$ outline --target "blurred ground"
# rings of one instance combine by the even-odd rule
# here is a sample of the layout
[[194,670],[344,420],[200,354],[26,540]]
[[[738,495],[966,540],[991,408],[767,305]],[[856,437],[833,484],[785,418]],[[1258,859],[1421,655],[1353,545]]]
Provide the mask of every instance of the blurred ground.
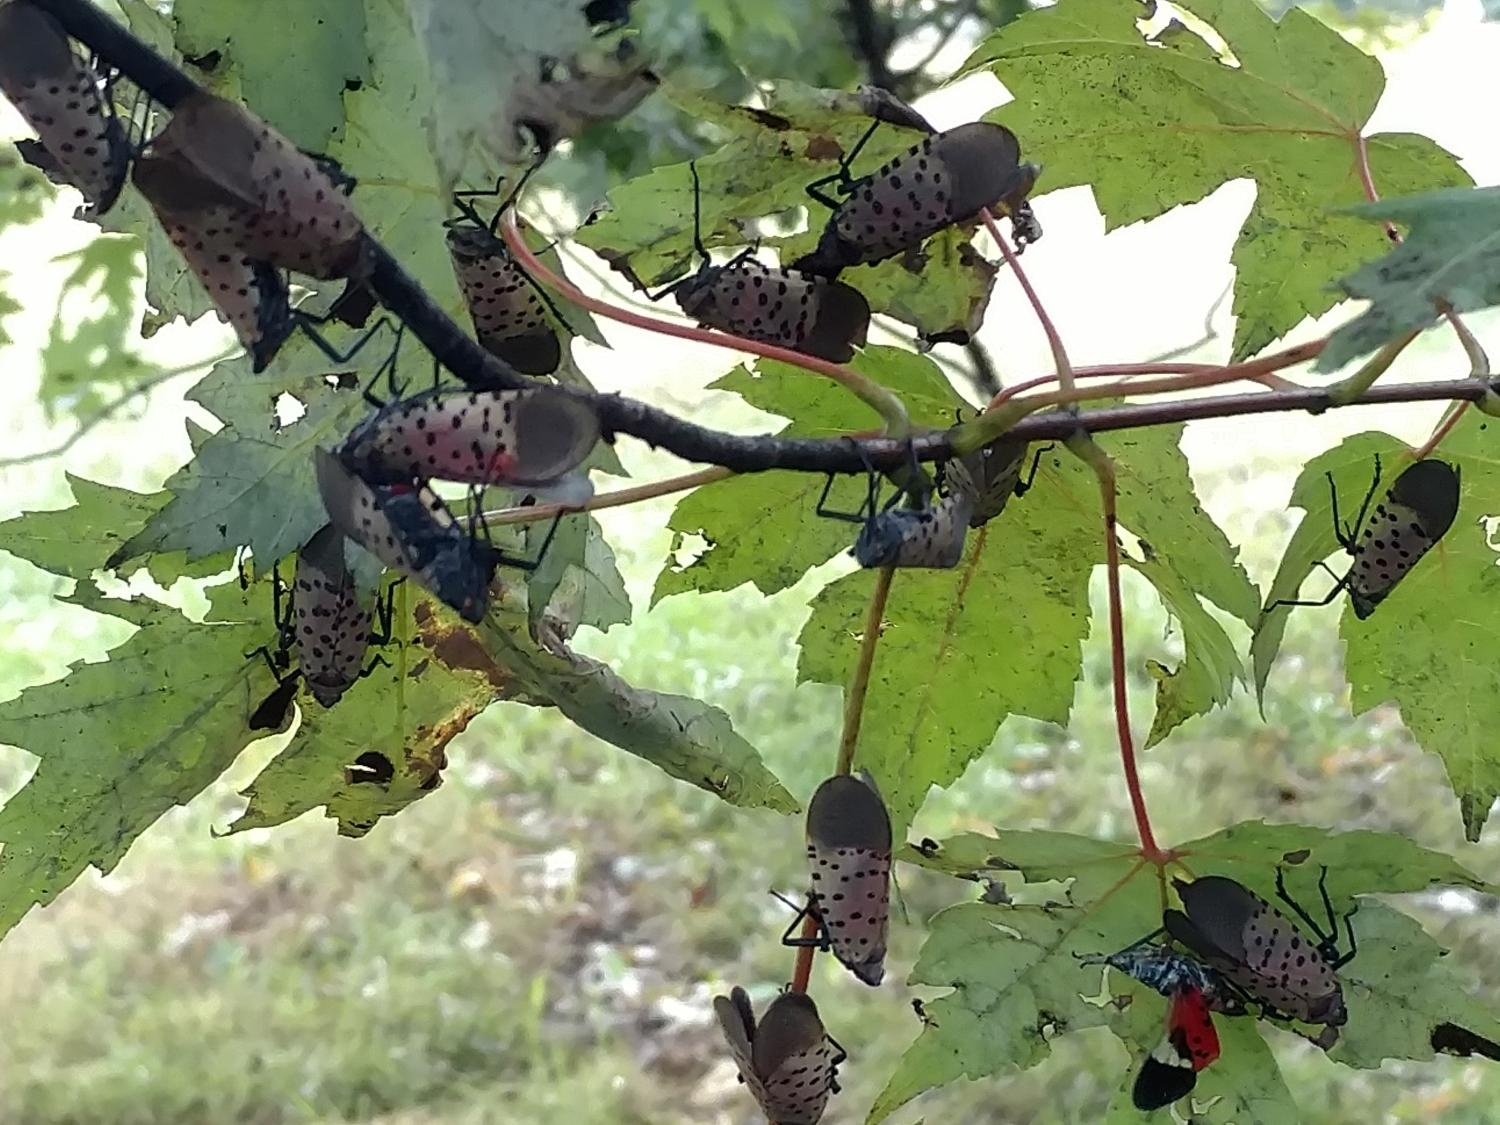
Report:
[[[786,913],[765,891],[800,884],[800,824],[768,814],[736,812],[543,714],[500,704],[454,745],[444,787],[361,842],[338,839],[325,819],[215,840],[271,746],[252,747],[222,783],[148,832],[109,879],[84,878],[49,910],[34,913],[0,946],[0,1124],[7,1125],[288,1125],[295,1122],[434,1125],[756,1122],[709,1025],[709,996],[735,982],[766,996],[790,974],[791,957],[776,944]],[[1393,712],[1349,715],[1332,608],[1297,613],[1261,719],[1250,697],[1186,727],[1146,759],[1145,782],[1163,840],[1181,839],[1253,816],[1396,831],[1457,854],[1487,878],[1500,877],[1500,847],[1465,845],[1440,764],[1413,745]],[[838,692],[794,686],[795,639],[811,583],[769,601],[743,593],[671,600],[645,613],[645,591],[666,549],[666,500],[605,517],[642,612],[636,624],[585,644],[638,683],[697,693],[724,707],[803,798],[826,771],[837,735]],[[1136,360],[1192,340],[1227,277],[1227,251],[1250,194],[1241,183],[1155,224],[1106,235],[1085,191],[1044,196],[1038,209],[1049,236],[1025,259],[1081,363]],[[1014,721],[953,791],[936,795],[913,832],[940,837],[958,828],[1031,825],[1128,838],[1129,816],[1117,770],[1098,617],[1070,732]],[[1204,498],[1264,585],[1291,526],[1282,508],[1299,461],[1348,432],[1378,426],[1418,439],[1436,411],[1411,409],[1193,426],[1186,441]],[[1494,1122],[1500,1070],[1481,1063],[1390,1064],[1373,1074],[1345,1071],[1286,1036],[1275,1041],[1309,1123]],[[970,890],[914,870],[900,873],[910,925],[898,924],[889,983],[876,993],[820,963],[816,993],[853,1059],[826,1122],[853,1125],[919,1028],[902,981],[920,944],[920,920]],[[1129,1065],[1124,1050],[1102,1031],[1063,1037],[1048,1064],[1010,1080],[954,1087],[907,1109],[895,1120],[984,1125],[1096,1121]],[[62,465],[102,480],[153,488],[187,453],[179,382],[54,462],[6,469],[0,515],[65,503]],[[124,630],[49,600],[57,583],[26,565],[0,558],[0,693],[54,677],[73,659],[98,657]],[[41,225],[0,238],[0,262],[26,264],[26,301],[42,318],[13,318],[3,362],[13,408],[1,425],[11,452],[42,448],[71,428],[31,407],[35,365],[64,266],[47,263],[83,237],[61,207]],[[1422,125],[1494,179],[1490,102],[1454,93],[1447,111],[1405,116],[1421,83],[1477,84],[1486,71],[1463,63],[1496,46],[1496,35],[1469,22],[1420,42],[1394,66],[1389,128]],[[748,424],[748,412],[697,390],[726,365],[687,346],[614,332],[615,353],[586,347],[583,361],[606,388],[624,387],[669,406],[692,402],[699,421]],[[1500,927],[1493,903],[1456,896],[1401,904],[1425,920],[1491,1000],[1500,992]],[[1046,356],[1012,286],[1002,282],[987,331],[1009,378],[1046,369]],[[1175,657],[1155,595],[1126,574],[1131,661]],[[159,333],[148,351],[166,363],[213,354],[224,336],[203,324]],[[1465,368],[1446,338],[1413,350],[1399,373],[1444,378]],[[4,751],[0,781],[9,793],[33,767],[28,754]],[[669,472],[665,458],[621,449],[638,478]],[[1228,340],[1223,313],[1204,355],[1221,356]],[[1151,685],[1139,679],[1134,700],[1148,706]],[[1411,56],[1433,60],[1402,77]]]

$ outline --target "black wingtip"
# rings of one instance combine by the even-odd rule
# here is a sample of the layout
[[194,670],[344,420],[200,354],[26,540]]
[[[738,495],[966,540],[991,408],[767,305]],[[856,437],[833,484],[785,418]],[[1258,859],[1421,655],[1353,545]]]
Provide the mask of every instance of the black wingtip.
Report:
[[1170,1105],[1189,1094],[1196,1085],[1197,1074],[1188,1066],[1169,1065],[1160,1061],[1153,1056],[1148,1056],[1144,1062],[1133,1086],[1132,1101],[1136,1108],[1145,1111],[1151,1111]]

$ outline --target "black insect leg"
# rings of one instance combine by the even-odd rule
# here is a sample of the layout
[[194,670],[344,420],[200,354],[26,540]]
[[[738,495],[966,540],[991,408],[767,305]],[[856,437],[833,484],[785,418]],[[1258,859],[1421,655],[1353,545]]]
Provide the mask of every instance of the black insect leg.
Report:
[[[821,951],[831,950],[831,941],[824,921],[816,906],[815,899],[810,895],[807,904],[800,907],[773,890],[772,894],[785,904],[797,911],[781,938],[781,945],[791,948],[810,948]],[[809,917],[817,923],[817,931],[812,937],[793,934]]]
[[839,195],[848,196],[853,190],[854,181],[851,175],[851,168],[854,161],[873,135],[880,123],[876,119],[846,155],[842,158],[836,171],[807,185],[805,190],[810,197],[831,210],[836,210],[843,204],[820,190],[831,183]]
[[1288,892],[1285,886],[1283,867],[1277,866],[1276,886],[1278,898],[1287,905],[1308,928],[1317,939],[1317,949],[1320,954],[1335,970],[1351,960],[1355,952],[1352,930],[1352,917],[1358,905],[1346,915],[1345,922],[1351,948],[1347,954],[1340,954],[1338,947],[1338,919],[1326,889],[1327,866],[1322,867],[1318,887],[1327,918],[1326,927],[1314,921],[1306,911]]
[[1024,479],[1018,481],[1013,491],[1013,495],[1019,498],[1025,495],[1032,487],[1039,468],[1040,461],[1043,455],[1055,449],[1055,443],[1049,443],[1036,451]]
[[830,1091],[835,1094],[842,1091],[837,1079],[836,1068],[848,1060],[849,1056],[847,1051],[841,1044],[825,1031],[825,1036],[836,1053],[829,1063],[830,1074],[829,1078],[830,1084]]
[[1381,471],[1380,457],[1376,454],[1374,477],[1361,505],[1355,521],[1350,525],[1343,524],[1340,520],[1337,486],[1331,473],[1326,474],[1330,488],[1332,515],[1336,538],[1347,553],[1353,555],[1356,550],[1356,537],[1359,529],[1363,524],[1370,504],[1379,486]]
[[880,477],[859,444],[853,439],[846,439],[852,442],[864,463],[867,476],[867,496],[861,507],[854,513],[844,512],[827,507],[827,502],[837,474],[829,473],[815,509],[815,514],[823,518],[855,523],[865,523],[876,515],[880,488]]
[[1346,589],[1352,576],[1352,570],[1339,577],[1326,563],[1320,560],[1315,564],[1327,571],[1335,580],[1335,584],[1322,599],[1278,599],[1266,607],[1266,614],[1278,607],[1310,607],[1325,606],[1329,604]]

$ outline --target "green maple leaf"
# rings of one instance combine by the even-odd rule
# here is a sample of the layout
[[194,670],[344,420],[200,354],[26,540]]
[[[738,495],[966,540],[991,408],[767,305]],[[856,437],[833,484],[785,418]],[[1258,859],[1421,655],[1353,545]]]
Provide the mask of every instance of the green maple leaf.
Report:
[[185,804],[227,768],[249,738],[246,734],[249,664],[244,654],[256,635],[257,624],[244,595],[233,585],[215,591],[208,623],[191,622],[174,609],[152,603],[117,603],[117,614],[140,627],[102,663],[75,665],[64,680],[31,688],[0,706],[0,740],[22,747],[41,759],[36,772],[0,813],[0,933],[7,931],[35,904],[47,905],[91,864],[107,874],[139,835],[172,806]]
[[757,750],[736,731],[724,711],[694,698],[639,688],[626,682],[605,664],[571,650],[555,623],[544,620],[533,630],[525,615],[506,605],[494,608],[481,627],[486,649],[511,680],[514,693],[535,706],[554,706],[576,726],[648,762],[673,777],[708,791],[735,805],[794,812],[799,804],[764,764]]
[[366,43],[366,5],[339,0],[263,0],[255,5],[226,4],[219,0],[181,0],[172,7],[178,49],[187,57],[200,59],[216,51],[220,57],[206,75],[217,91],[241,99],[299,146],[312,151],[323,151],[344,126],[343,96],[348,85],[362,83],[370,78],[370,49]]
[[[1150,41],[1138,28],[1139,11],[1111,0],[1063,0],[1055,6],[1027,13],[984,39],[960,72],[992,70],[1016,99],[990,115],[1016,131],[1028,157],[1045,165],[1039,191],[1088,184],[1110,229],[1159,216],[1174,207],[1199,200],[1230,179],[1253,177],[1258,195],[1231,254],[1236,270],[1234,359],[1254,354],[1308,316],[1320,315],[1337,301],[1329,283],[1381,249],[1385,237],[1375,225],[1332,210],[1364,201],[1356,145],[1385,85],[1381,66],[1308,13],[1293,8],[1275,22],[1250,0],[1200,0],[1184,7],[1222,36],[1232,60],[1176,20],[1167,34]],[[1386,195],[1471,183],[1454,158],[1428,138],[1411,134],[1379,134],[1365,139],[1374,182]]]
[[[448,744],[492,701],[500,687],[478,668],[448,665],[435,654],[447,627],[437,623],[449,614],[425,596],[414,600],[416,619],[430,625],[409,644],[389,647],[382,652],[391,667],[378,667],[349,690],[334,709],[325,709],[299,691],[302,721],[291,741],[244,790],[248,806],[230,828],[232,832],[281,824],[322,805],[343,836],[363,836],[384,816],[392,815],[439,787]],[[373,753],[390,766],[390,778],[375,778],[355,767]],[[404,609],[409,593],[398,592],[398,636],[410,636],[412,613]],[[257,679],[257,690],[272,686],[268,669]]]
[[[870,1112],[876,1123],[919,1093],[962,1078],[975,1079],[1033,1066],[1049,1055],[1048,1035],[1107,1024],[1129,1046],[1136,1061],[1160,1039],[1165,1006],[1152,992],[1106,972],[1105,986],[1132,998],[1125,1012],[1098,1001],[1100,970],[1077,959],[1123,948],[1160,927],[1162,886],[1132,847],[1051,831],[1002,831],[991,836],[970,833],[942,842],[929,858],[909,852],[906,858],[949,874],[1004,880],[1013,904],[963,903],[938,913],[909,982],[954,990],[925,1004],[931,1021],[908,1050]],[[1194,875],[1224,874],[1273,899],[1276,865],[1286,866],[1288,889],[1317,914],[1316,884],[1323,865],[1335,913],[1341,917],[1361,894],[1410,892],[1448,884],[1486,890],[1489,885],[1452,859],[1398,836],[1372,832],[1333,833],[1310,827],[1248,822],[1180,846],[1181,864]],[[1340,972],[1356,1036],[1335,1050],[1357,1065],[1374,1065],[1380,1058],[1433,1056],[1423,1033],[1443,1020],[1442,1008],[1482,1021],[1479,1034],[1492,1034],[1497,1023],[1466,998],[1455,976],[1438,960],[1441,950],[1408,919],[1363,900],[1353,918],[1360,955]],[[1221,1039],[1234,1047],[1200,1079],[1199,1097],[1225,1099],[1210,1110],[1209,1121],[1286,1121],[1290,1100],[1250,1020],[1217,1018]],[[1117,1101],[1110,1120],[1133,1120]],[[1400,979],[1408,969],[1418,974],[1415,983]]]
[[[1369,618],[1361,622],[1346,605],[1340,621],[1354,711],[1361,712],[1388,702],[1398,704],[1403,721],[1419,744],[1443,758],[1470,840],[1477,840],[1500,788],[1500,758],[1491,735],[1500,712],[1500,676],[1491,663],[1472,654],[1492,650],[1500,633],[1500,619],[1488,612],[1500,583],[1483,520],[1500,488],[1500,474],[1493,457],[1493,420],[1471,411],[1445,439],[1438,456],[1461,470],[1460,508],[1448,535],[1393,590]],[[1352,519],[1371,484],[1375,455],[1382,457],[1382,493],[1405,465],[1406,447],[1388,434],[1358,434],[1307,464],[1296,482],[1290,504],[1307,512],[1288,545],[1266,603],[1294,597],[1315,564],[1340,550],[1333,531],[1328,474],[1334,475],[1343,519]],[[1262,695],[1291,609],[1280,607],[1264,612],[1252,641],[1255,678]],[[1322,574],[1307,594],[1317,598],[1334,580]],[[1331,565],[1340,573],[1349,566],[1347,556]]]
[[[700,183],[701,233],[705,247],[743,247],[751,240],[744,231],[749,222],[807,205],[810,230],[794,237],[762,239],[763,244],[777,247],[783,264],[813,246],[829,212],[806,195],[806,185],[830,174],[870,127],[871,120],[852,95],[780,81],[765,88],[766,108],[727,107],[695,94],[668,88],[668,97],[684,111],[723,130],[727,138],[719,148],[695,161]],[[689,166],[685,163],[661,166],[610,191],[610,208],[577,233],[576,239],[652,289],[697,267],[693,238],[694,194]],[[933,337],[974,330],[988,301],[996,270],[967,245],[968,234],[952,230],[931,241],[925,251],[847,271],[839,279],[862,291],[874,312],[886,313]],[[861,152],[853,174],[862,175],[917,142],[922,134],[885,125],[874,133]]]
[[1353,321],[1334,332],[1317,364],[1317,370],[1334,370],[1409,330],[1427,327],[1436,321],[1440,301],[1460,312],[1492,306],[1500,302],[1500,187],[1466,189],[1451,189],[1354,208],[1352,213],[1371,219],[1385,219],[1406,227],[1406,239],[1382,258],[1364,265],[1340,282],[1347,295],[1371,301],[1371,306]]
[[[947,786],[991,744],[1001,723],[1012,713],[1066,725],[1089,621],[1088,581],[1095,565],[1103,562],[1103,523],[1096,477],[1083,463],[1059,450],[1047,456],[1033,489],[970,539],[964,560],[952,571],[902,571],[895,576],[873,669],[857,762],[873,771],[896,823],[909,823],[932,785]],[[1203,597],[1245,621],[1254,619],[1258,599],[1226,538],[1198,504],[1179,444],[1180,428],[1161,427],[1097,439],[1117,462],[1119,522],[1139,537],[1148,556],[1124,560],[1159,585],[1169,612],[1186,622],[1184,663],[1160,678],[1157,721],[1149,737],[1158,741],[1178,723],[1223,701],[1242,674],[1240,661],[1222,628],[1198,601]],[[814,599],[812,615],[801,635],[800,679],[846,684],[856,660],[873,579],[867,571],[836,580]]]

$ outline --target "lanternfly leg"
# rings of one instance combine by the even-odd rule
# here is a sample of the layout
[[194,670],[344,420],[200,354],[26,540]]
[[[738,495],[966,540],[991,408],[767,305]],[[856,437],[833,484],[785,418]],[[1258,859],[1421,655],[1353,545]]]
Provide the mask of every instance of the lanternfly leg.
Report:
[[852,189],[852,179],[850,170],[854,161],[873,135],[881,122],[875,120],[848,153],[842,158],[836,171],[807,185],[805,190],[810,197],[831,210],[838,210],[842,203],[819,190],[830,184],[836,185],[835,190],[842,195],[848,195]]
[[1327,474],[1330,488],[1332,515],[1336,537],[1347,553],[1354,554],[1358,529],[1363,525],[1370,503],[1378,489],[1381,475],[1380,457],[1376,454],[1374,477],[1361,505],[1357,518],[1352,525],[1344,525],[1340,519],[1337,486],[1331,473]]
[[[831,950],[831,941],[822,918],[816,909],[815,902],[810,895],[807,903],[801,907],[774,890],[770,893],[784,904],[797,912],[782,935],[781,945],[791,948],[810,948],[825,952]],[[818,927],[816,934],[812,936],[795,935],[795,931],[809,918],[813,918]]]
[[1055,449],[1055,443],[1049,443],[1036,451],[1024,480],[1018,480],[1013,492],[1013,496],[1020,497],[1025,495],[1032,487],[1039,468],[1040,460],[1044,454]]

